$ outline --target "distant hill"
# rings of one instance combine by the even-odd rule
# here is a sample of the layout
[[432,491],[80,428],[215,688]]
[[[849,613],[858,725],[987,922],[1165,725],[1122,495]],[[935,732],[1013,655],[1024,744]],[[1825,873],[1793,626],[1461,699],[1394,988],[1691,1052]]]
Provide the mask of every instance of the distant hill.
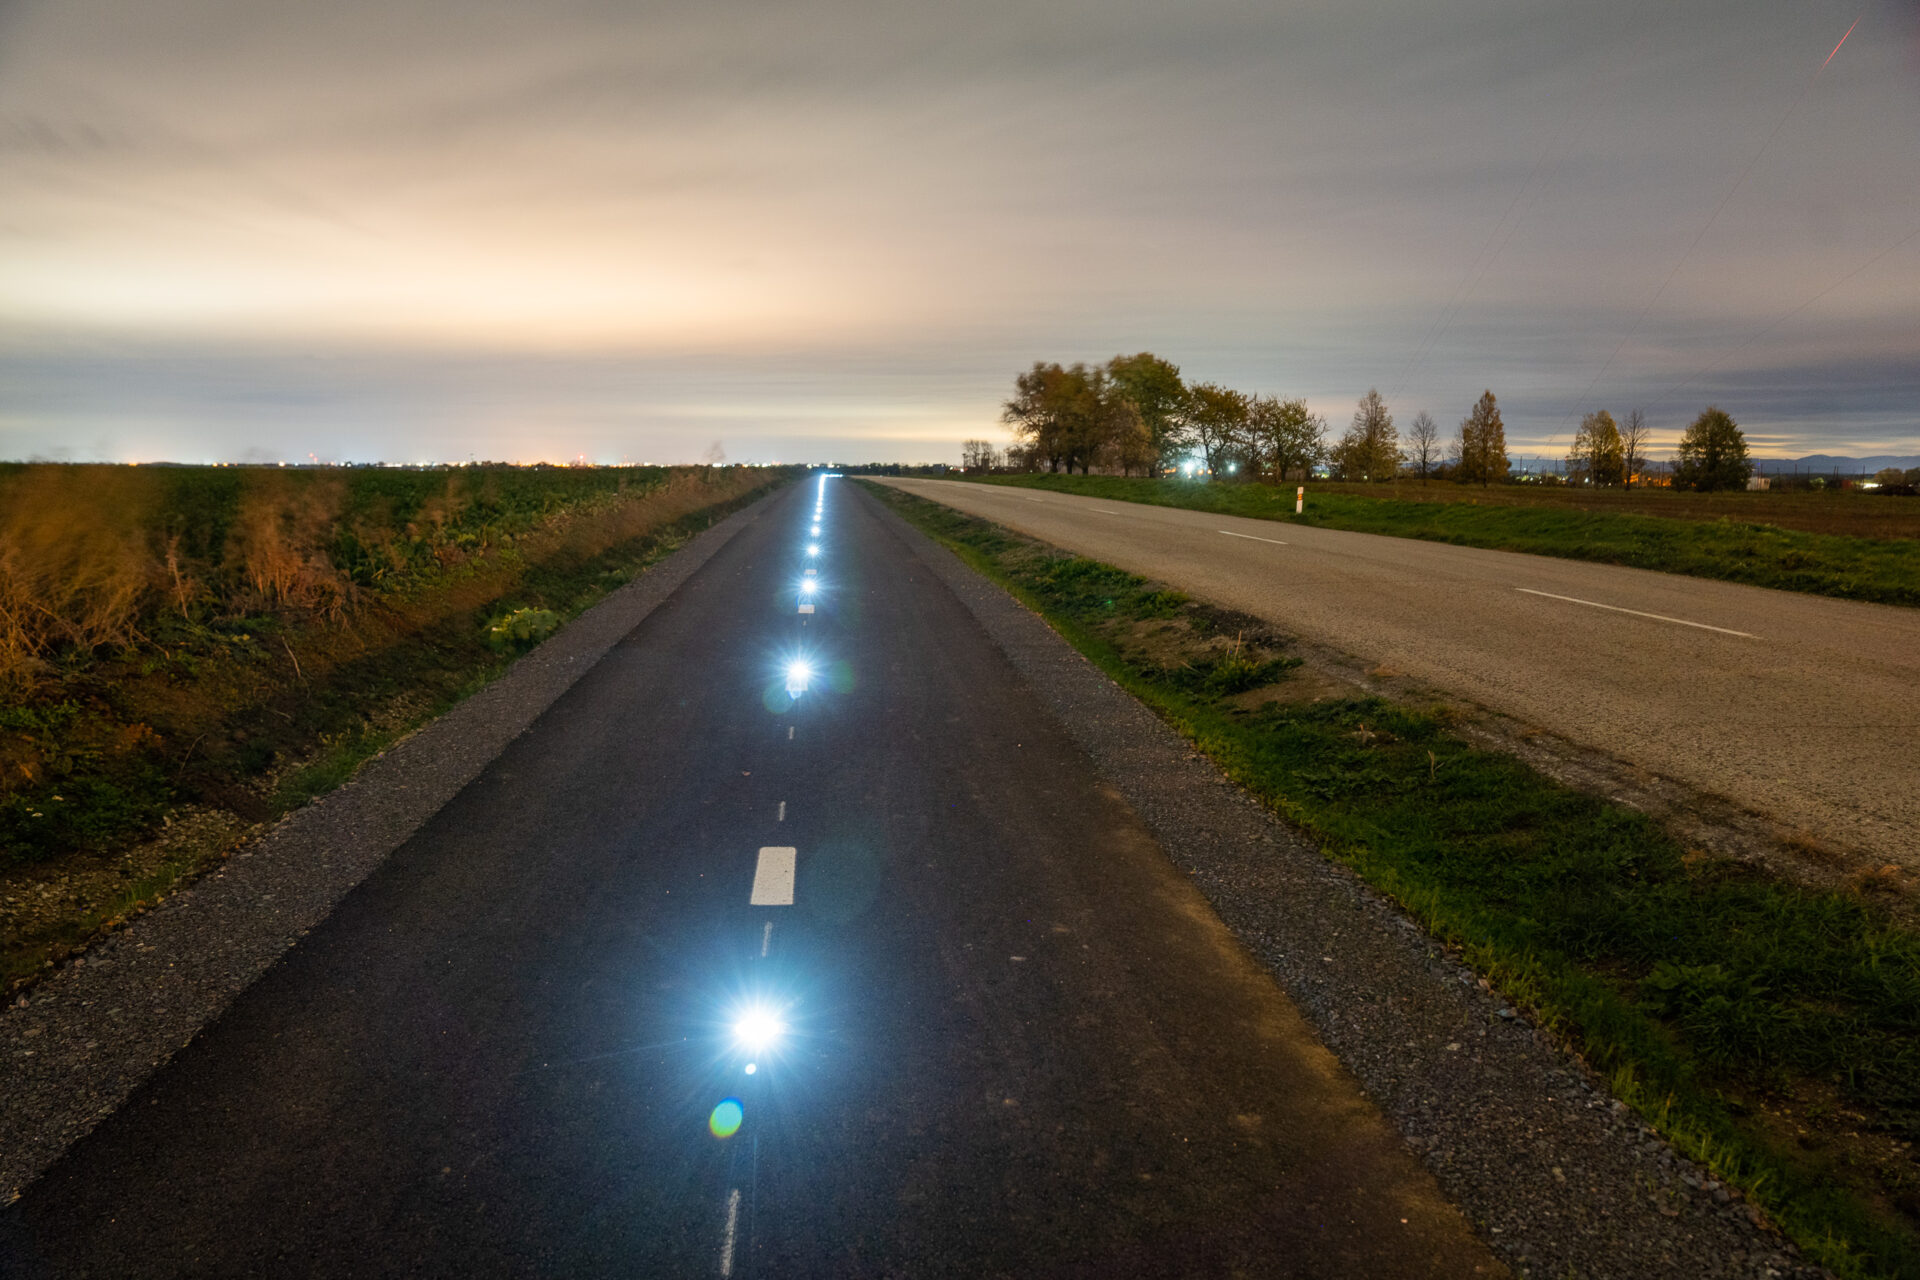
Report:
[[1839,474],[1843,475],[1870,474],[1889,467],[1905,469],[1920,467],[1920,455],[1912,456],[1879,455],[1864,457],[1857,457],[1815,454],[1797,459],[1754,459],[1756,472],[1760,474],[1791,474],[1796,472],[1808,474]]

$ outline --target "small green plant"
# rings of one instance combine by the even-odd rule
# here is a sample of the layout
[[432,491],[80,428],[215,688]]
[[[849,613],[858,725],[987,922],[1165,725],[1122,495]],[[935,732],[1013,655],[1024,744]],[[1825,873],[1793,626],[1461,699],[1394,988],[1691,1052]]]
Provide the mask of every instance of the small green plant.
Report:
[[1169,682],[1186,691],[1210,697],[1227,697],[1276,682],[1302,662],[1299,658],[1261,656],[1237,638],[1225,652],[1209,657],[1198,657],[1165,673]]
[[497,618],[488,624],[486,635],[488,645],[497,652],[508,653],[528,650],[552,634],[560,626],[560,617],[553,611],[541,608],[520,608]]

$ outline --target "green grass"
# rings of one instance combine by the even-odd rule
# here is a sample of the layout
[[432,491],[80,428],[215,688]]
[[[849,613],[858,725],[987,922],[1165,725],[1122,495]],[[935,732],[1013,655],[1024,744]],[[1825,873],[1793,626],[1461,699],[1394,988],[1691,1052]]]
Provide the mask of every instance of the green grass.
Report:
[[1042,474],[986,478],[982,482],[1386,535],[1608,563],[1801,592],[1900,605],[1920,605],[1920,540],[1866,538],[1809,532],[1731,520],[1705,521],[1551,506],[1479,505],[1464,501],[1420,501],[1397,496],[1374,497],[1322,492],[1309,483],[1305,513],[1294,516],[1294,485],[1214,484],[1177,480]]
[[1171,667],[1130,640],[1142,621],[1205,616],[1181,597],[1107,565],[1058,553],[992,525],[887,488],[883,500],[1041,613],[1063,636],[1209,754],[1231,777],[1402,906],[1613,1082],[1614,1088],[1683,1150],[1758,1201],[1811,1256],[1847,1277],[1920,1276],[1920,1225],[1888,1204],[1915,1191],[1911,1159],[1866,1170],[1823,1164],[1777,1140],[1763,1122],[1768,1102],[1819,1092],[1868,1117],[1866,1128],[1889,1140],[1920,1141],[1920,940],[1866,899],[1788,886],[1730,862],[1691,857],[1644,814],[1565,788],[1509,756],[1472,747],[1449,730],[1450,713],[1365,699],[1244,709],[1227,699],[1248,680],[1284,679],[1286,661],[1215,682],[1209,669]]

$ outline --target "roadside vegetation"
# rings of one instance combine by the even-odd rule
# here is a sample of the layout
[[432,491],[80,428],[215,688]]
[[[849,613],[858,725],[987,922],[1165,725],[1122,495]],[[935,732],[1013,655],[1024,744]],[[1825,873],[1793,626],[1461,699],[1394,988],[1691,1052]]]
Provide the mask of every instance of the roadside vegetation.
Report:
[[514,657],[707,524],[787,478],[788,472],[743,468],[472,468],[286,471],[276,468],[148,468],[32,465],[0,467],[0,964],[11,987],[221,859],[253,830],[346,780],[363,761],[501,673]]
[[[1803,512],[1827,502],[1870,508],[1920,506],[1906,500],[1847,495],[1658,495],[1688,504],[1678,518],[1641,512],[1660,509],[1653,494],[1621,492],[1622,508],[1604,509],[1549,497],[1532,501],[1508,495],[1526,492],[1520,485],[1491,490],[1500,501],[1472,501],[1478,489],[1431,495],[1420,486],[1309,485],[1304,514],[1294,515],[1295,487],[1065,474],[1022,474],[977,477],[986,482],[1124,501],[1621,565],[1822,595],[1908,606],[1920,605],[1920,537],[1873,538],[1811,532],[1743,518],[1756,509],[1743,502],[1732,516],[1708,519],[1709,501],[1740,499],[1808,500],[1797,504]],[[1812,510],[1814,518],[1835,518]]]
[[[1177,365],[1149,352],[1116,356],[1103,365],[1038,362],[1015,378],[1015,394],[1003,404],[1002,419],[1017,439],[1004,453],[984,440],[964,442],[964,469],[1104,473],[1157,477],[1175,472],[1212,478],[1265,479],[1280,482],[1325,470],[1331,479],[1385,483],[1406,476],[1490,487],[1513,478],[1503,415],[1491,388],[1479,395],[1450,437],[1424,408],[1401,429],[1377,388],[1360,397],[1346,432],[1329,442],[1327,419],[1311,412],[1304,399],[1251,394],[1218,384],[1185,382]],[[1698,492],[1742,491],[1755,470],[1744,435],[1731,415],[1710,405],[1680,432],[1671,462],[1657,463],[1651,456],[1655,429],[1643,409],[1633,409],[1619,422],[1604,408],[1585,414],[1562,462],[1530,479],[1604,489],[1648,484]],[[1892,471],[1893,486],[1910,493],[1920,476]]]
[[1747,1196],[1814,1258],[1847,1278],[1920,1275],[1920,935],[1899,924],[1889,897],[1907,892],[1899,880],[1863,879],[1847,891],[1819,892],[1781,882],[1748,865],[1683,847],[1643,814],[1566,788],[1507,755],[1467,745],[1451,709],[1360,697],[1313,700],[1312,682],[1293,679],[1289,641],[1259,621],[1224,613],[1103,564],[1073,556],[893,488],[874,487],[885,502],[1040,613],[1063,636],[1215,760],[1227,774],[1402,907],[1577,1054],[1676,1146]]

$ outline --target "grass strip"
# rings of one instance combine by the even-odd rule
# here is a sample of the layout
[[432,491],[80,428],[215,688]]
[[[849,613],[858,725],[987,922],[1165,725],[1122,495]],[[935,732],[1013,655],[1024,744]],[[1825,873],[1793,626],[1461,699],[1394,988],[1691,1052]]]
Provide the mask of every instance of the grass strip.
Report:
[[[1758,1203],[1811,1257],[1845,1277],[1920,1277],[1920,1185],[1911,1150],[1920,1133],[1920,939],[1868,897],[1806,890],[1683,848],[1645,815],[1562,786],[1508,755],[1473,747],[1449,729],[1455,716],[1444,707],[1411,708],[1368,697],[1311,704],[1259,698],[1252,681],[1283,689],[1288,662],[1222,640],[1217,612],[1113,567],[1067,554],[896,489],[874,487],[885,502],[1043,616],[1062,636],[1208,754],[1229,776],[1404,908],[1596,1070],[1675,1146]],[[1168,653],[1169,627],[1188,634],[1185,655]],[[1821,1137],[1811,1150],[1794,1136],[1804,1124]]]
[[980,482],[1277,521],[1621,565],[1819,595],[1910,606],[1920,605],[1920,539],[1882,539],[1818,533],[1725,519],[1709,521],[1566,508],[1364,496],[1310,489],[1304,513],[1294,515],[1294,486],[1195,482],[1188,480],[1041,474],[983,477]]

